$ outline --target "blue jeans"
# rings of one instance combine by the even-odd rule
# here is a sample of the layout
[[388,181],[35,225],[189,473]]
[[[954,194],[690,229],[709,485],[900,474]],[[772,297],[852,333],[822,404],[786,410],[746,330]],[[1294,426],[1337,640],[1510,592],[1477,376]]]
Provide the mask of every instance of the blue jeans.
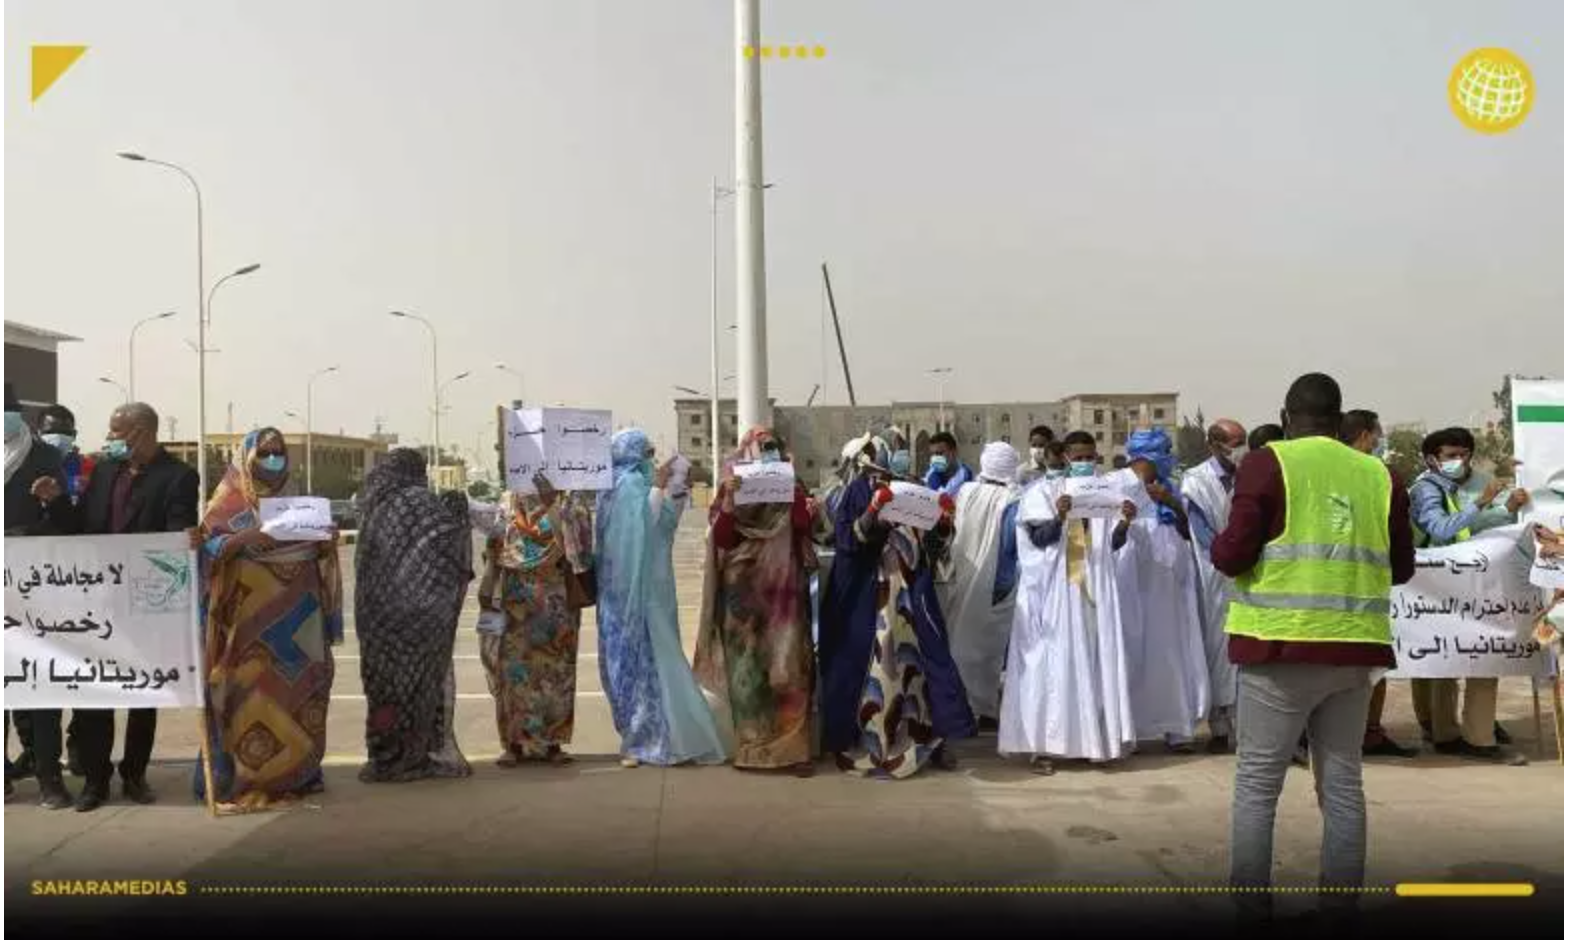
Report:
[[[1233,887],[1263,889],[1271,885],[1274,828],[1277,805],[1299,736],[1307,729],[1315,783],[1323,820],[1320,885],[1326,888],[1357,889],[1363,887],[1366,849],[1366,822],[1362,775],[1362,746],[1372,682],[1368,667],[1279,664],[1240,667],[1237,713],[1237,765],[1233,798],[1230,883]],[[1268,892],[1236,894],[1241,921],[1268,919],[1272,902]],[[1321,907],[1332,914],[1356,909],[1356,894],[1326,893],[1320,896]]]

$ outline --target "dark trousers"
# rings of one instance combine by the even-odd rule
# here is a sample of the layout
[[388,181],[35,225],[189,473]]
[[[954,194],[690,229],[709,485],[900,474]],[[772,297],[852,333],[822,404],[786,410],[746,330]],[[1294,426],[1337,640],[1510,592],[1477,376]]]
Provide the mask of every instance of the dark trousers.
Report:
[[[114,770],[112,760],[115,726],[114,712],[110,710],[75,710],[73,714],[73,726],[88,787],[107,793]],[[156,709],[133,709],[128,712],[125,746],[119,772],[123,780],[136,781],[144,779],[155,739],[157,715]]]
[[25,752],[31,750],[34,758],[34,771],[41,782],[59,782],[62,776],[60,763],[61,747],[61,726],[62,712],[58,709],[35,709],[8,713],[9,721],[14,722]]
[[30,711],[14,711],[6,713],[6,735],[8,744],[10,726],[14,723],[23,753],[33,749],[33,723]]

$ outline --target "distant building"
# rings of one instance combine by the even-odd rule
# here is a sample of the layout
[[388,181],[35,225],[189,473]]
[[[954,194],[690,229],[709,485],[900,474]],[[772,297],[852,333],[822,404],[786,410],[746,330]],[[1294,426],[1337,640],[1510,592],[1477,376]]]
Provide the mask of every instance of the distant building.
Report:
[[60,343],[82,341],[76,337],[49,330],[6,321],[4,325],[4,380],[13,386],[19,399],[26,408],[36,410],[59,402],[58,383],[58,347]]
[[[973,404],[910,402],[855,407],[831,405],[773,407],[774,426],[796,460],[799,475],[810,485],[818,484],[836,468],[844,443],[865,433],[898,427],[911,446],[918,466],[924,466],[932,434],[945,430],[955,435],[961,460],[977,468],[982,445],[996,440],[1011,444],[1026,454],[1031,428],[1048,425],[1060,439],[1071,430],[1086,430],[1096,437],[1105,460],[1125,452],[1129,432],[1141,427],[1175,428],[1179,422],[1177,393],[1077,394],[1058,401]],[[707,470],[710,465],[710,401],[699,398],[676,399],[678,449],[694,461],[694,483],[709,483]],[[737,443],[735,400],[721,400],[721,447]]]
[[[348,500],[361,490],[366,474],[390,451],[386,438],[361,438],[335,434],[313,433],[311,438],[313,459],[311,478],[314,495],[336,500]],[[219,484],[245,434],[215,434],[207,435],[207,458],[210,490]],[[306,488],[305,436],[299,432],[285,432],[285,441],[291,461],[290,491],[303,494]],[[190,440],[165,443],[165,448],[177,458],[195,467],[196,447]]]

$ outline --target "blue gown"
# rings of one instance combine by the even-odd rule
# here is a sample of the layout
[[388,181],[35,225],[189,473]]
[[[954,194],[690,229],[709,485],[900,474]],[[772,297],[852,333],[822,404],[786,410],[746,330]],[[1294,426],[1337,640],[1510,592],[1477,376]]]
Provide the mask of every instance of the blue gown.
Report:
[[596,564],[599,593],[596,611],[601,678],[621,740],[621,756],[647,764],[720,763],[727,757],[716,724],[684,654],[680,641],[676,587],[670,552],[681,511],[677,502],[662,497],[656,512],[650,508],[650,479],[637,465],[624,465],[618,457],[614,488],[599,499]]

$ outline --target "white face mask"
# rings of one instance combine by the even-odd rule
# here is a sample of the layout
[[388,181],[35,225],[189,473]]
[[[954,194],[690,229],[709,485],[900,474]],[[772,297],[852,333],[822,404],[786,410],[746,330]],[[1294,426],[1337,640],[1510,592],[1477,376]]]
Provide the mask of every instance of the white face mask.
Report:
[[1030,447],[1030,457],[1033,464],[1039,467],[1044,467],[1046,458],[1046,449],[1043,447]]
[[1238,466],[1249,451],[1247,444],[1245,443],[1229,449],[1229,459],[1233,466]]

